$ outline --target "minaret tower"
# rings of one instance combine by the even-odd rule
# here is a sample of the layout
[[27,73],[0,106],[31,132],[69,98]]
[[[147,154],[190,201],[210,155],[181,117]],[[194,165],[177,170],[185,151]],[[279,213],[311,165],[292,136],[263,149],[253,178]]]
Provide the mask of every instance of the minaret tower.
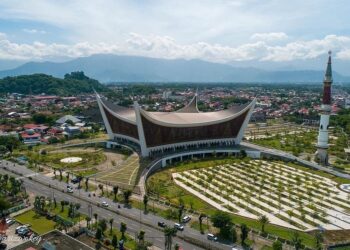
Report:
[[333,81],[332,77],[331,58],[331,50],[327,53],[329,54],[327,66],[323,83],[323,96],[322,103],[320,111],[320,124],[318,137],[317,148],[317,156],[321,165],[328,165],[328,154],[327,150],[329,146],[328,145],[328,135],[329,121],[331,110],[331,86]]

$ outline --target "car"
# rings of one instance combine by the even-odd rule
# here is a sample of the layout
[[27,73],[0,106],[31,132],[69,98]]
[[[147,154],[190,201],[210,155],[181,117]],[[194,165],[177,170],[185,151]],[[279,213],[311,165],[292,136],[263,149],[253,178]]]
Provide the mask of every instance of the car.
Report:
[[68,187],[67,189],[67,193],[73,193],[74,192],[73,189],[74,188]]
[[101,205],[104,207],[108,207],[109,205],[106,201],[102,201]]
[[191,219],[191,217],[189,216],[185,216],[182,218],[182,222],[185,223],[189,222]]
[[19,231],[24,229],[27,228],[28,230],[28,226],[24,225],[20,225],[22,226],[18,226],[15,230],[15,232],[17,235]]
[[71,182],[71,183],[75,184],[79,183],[82,179],[81,177],[76,177],[72,179]]
[[162,228],[166,227],[166,224],[163,222],[158,222],[158,226],[160,227],[164,227]]
[[174,228],[175,228],[179,231],[183,231],[184,230],[184,226],[182,224],[176,223],[174,224]]
[[4,243],[0,243],[0,250],[5,250],[7,248],[7,244]]
[[208,240],[216,241],[219,239],[213,234],[209,233],[208,232],[207,237]]
[[6,224],[9,226],[15,223],[15,220],[11,218],[6,218]]
[[18,231],[18,235],[20,236],[24,236],[31,231],[27,228],[23,228],[19,230]]

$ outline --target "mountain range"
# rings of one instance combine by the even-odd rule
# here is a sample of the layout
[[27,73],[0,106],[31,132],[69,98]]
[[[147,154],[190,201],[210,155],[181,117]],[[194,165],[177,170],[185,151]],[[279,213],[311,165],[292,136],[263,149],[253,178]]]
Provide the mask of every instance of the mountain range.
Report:
[[[66,73],[76,71],[82,71],[90,77],[105,83],[112,82],[203,82],[207,83],[214,82],[269,82],[273,83],[294,82],[322,82],[324,73],[322,70],[281,70],[277,71],[260,69],[252,67],[239,67],[227,64],[209,62],[201,60],[170,59],[164,59],[134,56],[126,56],[106,54],[99,54],[87,57],[83,57],[64,62],[29,62],[17,67],[13,69],[0,71],[0,78],[8,76],[29,75],[27,74],[42,73],[62,78]],[[350,82],[350,77],[333,72],[333,77],[336,82]]]

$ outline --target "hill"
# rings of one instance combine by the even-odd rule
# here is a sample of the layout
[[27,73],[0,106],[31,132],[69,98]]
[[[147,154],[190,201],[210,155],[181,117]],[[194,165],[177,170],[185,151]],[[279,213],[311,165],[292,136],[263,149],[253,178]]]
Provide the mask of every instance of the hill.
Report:
[[98,82],[98,81],[85,76],[83,72],[73,72],[70,74],[65,74],[64,79],[58,78],[48,75],[44,74],[40,74],[24,75],[12,77],[6,77],[0,80],[0,93],[14,93],[31,94],[39,94],[43,93],[52,95],[56,95],[67,96],[74,95],[82,93],[93,93],[93,89],[96,89],[96,91],[103,92],[110,91],[106,87]]
[[[270,71],[249,67],[239,67],[226,64],[215,63],[199,60],[192,60],[176,59],[172,60],[133,56],[122,56],[106,54],[100,54],[87,57],[79,58],[69,61],[60,63],[48,62],[30,62],[11,70],[0,71],[0,77],[15,76],[25,74],[42,73],[52,75],[58,77],[63,77],[66,72],[79,71],[83,71],[88,75],[102,82],[322,82],[324,73],[322,70],[298,70]],[[350,77],[343,76],[334,72],[334,77],[335,81],[342,82],[350,81]]]

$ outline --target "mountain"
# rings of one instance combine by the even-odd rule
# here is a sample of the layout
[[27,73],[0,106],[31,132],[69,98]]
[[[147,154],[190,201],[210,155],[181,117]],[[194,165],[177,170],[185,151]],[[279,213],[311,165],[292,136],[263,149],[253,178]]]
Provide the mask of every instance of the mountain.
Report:
[[106,86],[99,83],[98,81],[85,76],[83,72],[73,72],[70,74],[65,74],[64,79],[58,78],[51,76],[43,74],[21,75],[22,76],[6,77],[0,80],[0,93],[7,93],[38,94],[44,93],[52,95],[57,95],[66,96],[75,95],[83,93],[93,93],[93,89],[99,92],[104,92],[109,94],[111,92]]
[[[215,63],[199,60],[192,60],[176,59],[172,60],[133,56],[124,56],[105,54],[100,54],[75,59],[65,62],[30,62],[11,70],[0,71],[0,77],[38,73],[42,73],[59,77],[63,77],[67,72],[78,71],[84,71],[86,75],[103,82],[321,82],[323,78],[324,72],[319,70],[290,70],[272,71],[259,69],[251,67],[239,67],[226,64]],[[334,71],[334,79],[338,82],[350,82],[350,77],[342,76]]]

